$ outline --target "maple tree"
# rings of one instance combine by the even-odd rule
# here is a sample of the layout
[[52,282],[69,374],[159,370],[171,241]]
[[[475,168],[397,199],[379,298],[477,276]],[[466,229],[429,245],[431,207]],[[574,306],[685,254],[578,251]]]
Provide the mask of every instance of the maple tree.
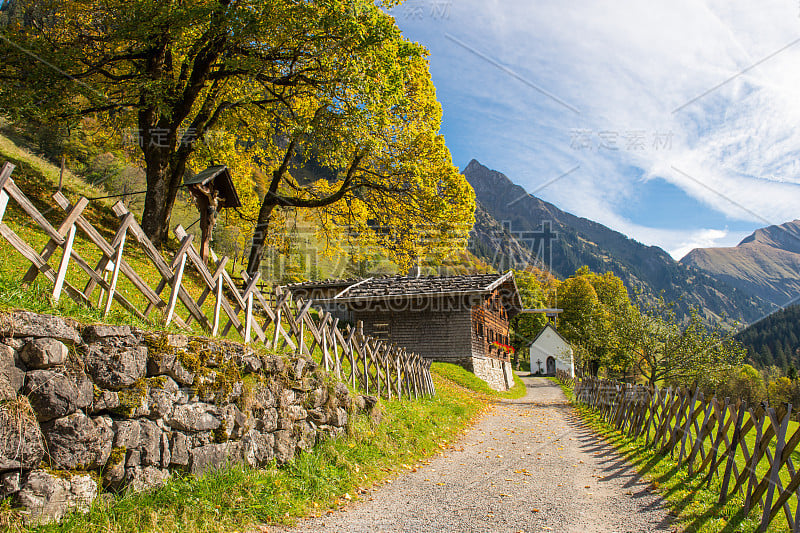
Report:
[[211,164],[226,164],[231,170],[244,205],[239,214],[253,235],[247,271],[257,271],[265,241],[281,228],[281,219],[309,209],[327,243],[381,246],[403,267],[430,250],[441,256],[463,246],[473,221],[474,193],[452,163],[439,129],[442,114],[428,70],[425,48],[404,38],[386,9],[400,2],[387,0],[377,4],[369,0],[73,0],[16,0],[8,24],[1,30],[0,103],[3,112],[15,119],[74,124],[87,117],[98,117],[107,130],[136,130],[135,150],[145,170],[147,186],[141,225],[157,246],[167,238],[171,211],[186,170],[199,170]]

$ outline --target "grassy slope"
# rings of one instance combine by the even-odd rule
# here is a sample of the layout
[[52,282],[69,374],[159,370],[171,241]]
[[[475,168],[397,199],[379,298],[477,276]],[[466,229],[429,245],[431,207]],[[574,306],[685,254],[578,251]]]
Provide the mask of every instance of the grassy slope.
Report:
[[[718,533],[746,531],[756,531],[760,522],[761,508],[757,506],[746,516],[743,511],[744,499],[740,494],[731,495],[724,505],[717,504],[720,491],[721,479],[715,477],[708,486],[705,481],[706,472],[689,476],[687,465],[678,466],[677,459],[660,453],[645,445],[645,437],[631,438],[617,430],[595,411],[582,404],[575,404],[576,409],[587,424],[620,452],[648,481],[652,482],[666,500],[671,511],[687,532],[708,533]],[[767,531],[787,531],[786,520],[778,515]],[[573,396],[571,388],[561,385],[563,391],[572,402]],[[760,475],[764,465],[757,467]],[[744,463],[742,458],[737,463]],[[753,443],[749,442],[751,451]]]
[[503,392],[499,392],[494,390],[485,382],[470,372],[457,365],[437,362],[432,364],[432,370],[442,376],[466,388],[483,394],[490,397],[499,398],[516,399],[525,396],[526,392],[526,388],[524,384],[518,376],[514,373],[514,385],[509,391]]
[[[0,135],[0,162],[8,161],[16,165],[12,178],[22,191],[53,226],[57,228],[65,214],[50,197],[57,191],[58,169],[40,158],[18,147],[6,138]],[[4,239],[0,239],[0,283],[4,296],[0,303],[3,308],[22,307],[43,311],[49,304],[48,292],[52,290],[52,284],[41,275],[31,286],[32,292],[28,295],[19,282],[31,264]],[[43,231],[11,200],[3,220],[8,226],[35,249],[41,250],[48,240]],[[84,212],[85,217],[107,241],[111,241],[119,221],[110,209],[115,199],[91,201]],[[154,288],[161,277],[133,239],[128,239],[124,255],[127,262]],[[64,181],[63,193],[72,203],[82,196],[90,197],[105,196],[105,191],[91,186],[67,172]],[[100,316],[96,311],[73,303],[67,294],[63,294],[59,307],[51,311],[87,321],[99,320]],[[79,231],[76,236],[74,249],[93,267],[102,257],[102,252]],[[124,275],[120,275],[118,291],[140,309],[145,309],[147,301]],[[156,321],[151,324],[140,324],[125,311],[115,304],[107,321],[132,323],[152,327],[157,325],[161,318],[158,312],[150,316]],[[67,281],[82,290],[89,277],[72,261],[68,267]],[[189,271],[186,277],[186,289],[196,297],[201,293],[198,278]],[[57,266],[61,255],[60,247],[49,263]],[[184,318],[188,314],[179,305],[179,312]],[[99,289],[91,297],[96,302]]]

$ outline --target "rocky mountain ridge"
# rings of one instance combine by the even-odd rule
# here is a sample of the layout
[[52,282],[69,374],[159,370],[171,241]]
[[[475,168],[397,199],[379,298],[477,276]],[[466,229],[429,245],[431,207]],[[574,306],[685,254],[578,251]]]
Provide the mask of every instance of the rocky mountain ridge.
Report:
[[[723,320],[730,323],[750,323],[772,310],[773,306],[763,299],[728,284],[701,270],[674,260],[667,252],[657,246],[647,246],[592,220],[576,216],[530,194],[503,174],[472,160],[462,172],[475,190],[479,207],[476,211],[476,224],[470,245],[474,254],[493,263],[497,268],[522,267],[532,258],[549,265],[552,272],[560,278],[568,277],[585,264],[594,272],[612,271],[622,279],[632,296],[638,291],[646,298],[653,298],[662,293],[667,300],[676,302],[676,312],[686,316],[693,307],[699,308],[708,322]],[[528,251],[527,257],[520,251]]]
[[693,250],[680,260],[682,264],[702,270],[732,286],[755,295],[779,306],[784,306],[800,297],[800,219],[780,224],[758,229],[734,247],[698,248]]

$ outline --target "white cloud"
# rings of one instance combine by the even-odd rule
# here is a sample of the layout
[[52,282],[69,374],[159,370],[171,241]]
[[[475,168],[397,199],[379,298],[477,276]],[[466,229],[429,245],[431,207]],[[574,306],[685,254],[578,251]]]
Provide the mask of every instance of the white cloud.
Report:
[[[647,244],[657,244],[677,257],[690,247],[731,243],[743,235],[726,231],[727,222],[743,222],[756,227],[797,218],[800,201],[800,73],[800,42],[785,47],[800,37],[800,5],[783,0],[753,3],[742,0],[679,0],[665,4],[631,0],[611,3],[513,0],[453,0],[448,18],[397,19],[402,27],[432,50],[431,66],[445,111],[445,122],[459,125],[446,136],[461,166],[474,157],[531,190],[578,164],[581,170],[536,194],[577,215],[594,219]],[[716,214],[719,226],[681,230],[669,227],[652,228],[620,215],[641,179],[666,179]],[[570,146],[571,131],[578,128],[597,133],[643,131],[649,137],[646,150],[576,150]],[[448,33],[523,78],[523,82],[448,38]],[[653,135],[672,132],[671,149],[653,149]],[[536,89],[538,87],[581,111],[577,113]],[[430,6],[435,0],[416,0]]]

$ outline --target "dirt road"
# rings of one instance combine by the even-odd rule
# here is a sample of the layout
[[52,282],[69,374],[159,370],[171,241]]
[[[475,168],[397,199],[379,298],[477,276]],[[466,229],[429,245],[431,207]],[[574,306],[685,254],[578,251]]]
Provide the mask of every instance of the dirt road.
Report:
[[648,490],[648,484],[639,479],[633,468],[581,422],[568,404],[559,387],[547,379],[524,377],[529,392],[524,399],[502,402],[489,412],[450,449],[424,466],[374,490],[346,509],[324,517],[300,521],[295,531],[332,532],[532,532],[543,531],[566,532],[646,532],[675,530],[659,497]]

